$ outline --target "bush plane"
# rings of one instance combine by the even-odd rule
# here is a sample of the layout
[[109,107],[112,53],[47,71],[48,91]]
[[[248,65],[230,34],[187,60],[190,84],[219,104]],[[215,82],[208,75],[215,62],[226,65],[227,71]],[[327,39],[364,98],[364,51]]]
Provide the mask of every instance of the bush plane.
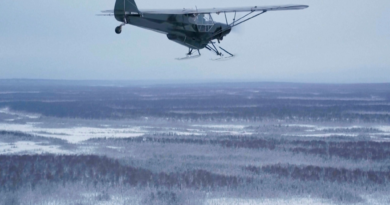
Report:
[[[226,8],[196,9],[157,10],[139,10],[134,0],[116,0],[114,10],[105,10],[98,16],[114,16],[117,21],[123,23],[114,29],[117,34],[121,34],[123,26],[128,24],[161,33],[167,36],[168,39],[186,47],[188,47],[189,51],[184,58],[177,58],[177,60],[183,60],[196,58],[201,56],[200,50],[205,48],[210,51],[214,52],[218,57],[216,60],[228,59],[234,57],[234,55],[221,47],[217,48],[216,42],[220,43],[231,31],[235,27],[254,18],[271,11],[298,10],[309,8],[305,5],[293,5],[271,6],[261,6]],[[215,22],[211,14],[225,14],[226,23]],[[231,23],[228,22],[227,13],[234,13],[234,17]],[[238,18],[236,14],[242,12],[246,12],[246,14]],[[193,55],[193,50],[197,50],[198,55]],[[227,53],[227,58],[223,55]]]

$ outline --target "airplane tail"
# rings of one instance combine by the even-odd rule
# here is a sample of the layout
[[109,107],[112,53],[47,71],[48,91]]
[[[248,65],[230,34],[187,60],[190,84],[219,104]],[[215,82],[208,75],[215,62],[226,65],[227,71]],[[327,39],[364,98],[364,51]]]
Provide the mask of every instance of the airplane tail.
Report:
[[116,0],[115,6],[114,10],[115,16],[118,20],[123,21],[124,15],[139,14],[139,11],[136,4],[134,0]]

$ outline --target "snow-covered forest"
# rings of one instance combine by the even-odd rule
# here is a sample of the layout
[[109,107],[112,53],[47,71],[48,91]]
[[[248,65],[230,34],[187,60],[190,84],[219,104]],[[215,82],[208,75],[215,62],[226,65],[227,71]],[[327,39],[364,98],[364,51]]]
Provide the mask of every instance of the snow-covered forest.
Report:
[[172,84],[163,85],[118,83],[95,81],[54,81],[0,80],[0,204],[203,204],[207,205],[226,204],[390,204],[390,84],[331,85],[327,84],[258,83]]

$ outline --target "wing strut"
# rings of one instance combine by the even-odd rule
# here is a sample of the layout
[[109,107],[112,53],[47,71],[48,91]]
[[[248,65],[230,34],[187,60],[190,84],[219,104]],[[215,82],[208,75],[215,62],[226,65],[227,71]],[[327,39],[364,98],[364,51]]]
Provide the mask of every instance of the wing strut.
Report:
[[[267,10],[263,10],[263,11],[255,15],[251,16],[250,15],[256,12],[257,11],[252,11],[240,18],[236,20],[235,21],[236,16],[236,12],[233,22],[230,24],[226,24],[230,26],[230,28],[225,29],[215,33],[209,38],[211,40],[215,38],[217,36],[223,33],[228,30],[232,29],[232,28],[237,26],[250,20],[263,14],[267,12]],[[249,15],[251,17],[248,17]],[[224,14],[226,15],[226,13]],[[226,18],[226,16],[224,17]],[[226,20],[227,22],[227,19]]]
[[[232,29],[233,27],[237,26],[258,16],[262,15],[262,14],[266,13],[267,11],[263,11],[262,12],[255,15],[246,19],[243,20],[241,22],[238,22],[239,20],[241,20],[242,18],[239,19],[238,21],[233,22],[232,24],[229,25],[232,26]],[[245,17],[253,13],[253,11],[246,15]],[[238,22],[237,24],[236,22]]]
[[213,41],[212,40],[217,36],[223,33],[228,30],[231,30],[232,28],[237,26],[248,21],[261,15],[267,12],[267,10],[264,10],[259,13],[255,15],[251,16],[249,16],[257,11],[253,10],[247,14],[240,18],[236,20],[236,12],[233,21],[231,24],[228,24],[227,18],[225,12],[225,17],[227,25],[229,25],[229,28],[223,29],[222,31],[222,29],[218,32],[214,33],[209,39],[210,39],[209,43],[213,46],[207,45],[205,48],[216,53],[216,55],[220,56],[220,58],[214,60],[218,60],[232,58],[236,56],[232,54],[226,50],[221,47],[219,47],[221,50],[230,55],[229,57],[223,57],[223,53],[219,52],[219,51],[215,46]]
[[224,12],[226,23],[228,26],[228,20],[227,19],[226,12]]

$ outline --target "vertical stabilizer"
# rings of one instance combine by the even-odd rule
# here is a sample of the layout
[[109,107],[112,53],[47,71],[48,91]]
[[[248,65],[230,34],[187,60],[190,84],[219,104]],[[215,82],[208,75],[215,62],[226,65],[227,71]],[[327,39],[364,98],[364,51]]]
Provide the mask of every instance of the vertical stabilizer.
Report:
[[124,17],[124,15],[139,14],[139,11],[136,4],[134,0],[116,0],[115,6],[114,10],[115,16],[119,21],[123,21]]

